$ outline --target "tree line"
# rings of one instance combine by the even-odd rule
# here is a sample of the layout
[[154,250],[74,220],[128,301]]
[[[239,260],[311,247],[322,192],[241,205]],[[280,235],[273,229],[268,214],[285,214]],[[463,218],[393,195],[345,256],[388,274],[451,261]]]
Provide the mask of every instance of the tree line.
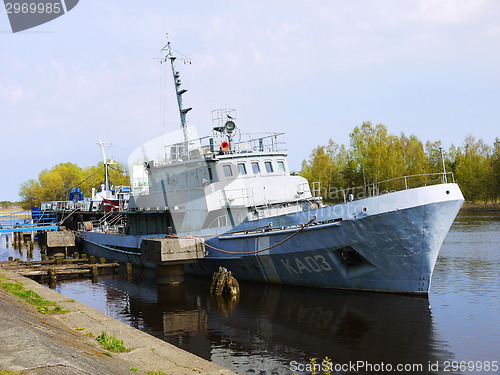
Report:
[[[466,136],[461,146],[452,145],[448,150],[444,150],[440,141],[427,141],[425,144],[414,135],[407,136],[403,133],[398,136],[390,133],[384,124],[373,125],[369,122],[365,122],[360,126],[356,126],[349,136],[350,142],[349,147],[337,144],[330,139],[327,145],[317,146],[312,152],[308,160],[304,160],[300,174],[310,182],[319,181],[321,195],[326,203],[345,201],[346,193],[355,195],[379,193],[383,190],[390,191],[405,187],[423,186],[433,179],[443,179],[443,160],[446,172],[454,173],[447,176],[448,183],[455,180],[459,185],[467,202],[497,202],[500,196],[500,139],[497,137],[493,145],[488,145],[481,139],[477,139],[471,135]],[[404,179],[396,179],[400,176],[416,175],[416,177]],[[360,189],[345,190],[359,185]],[[388,181],[382,184],[374,184],[382,181]]]
[[18,202],[4,201],[0,201],[0,209],[8,209],[13,207],[20,206],[20,203]]
[[[19,194],[22,200],[21,207],[27,209],[40,206],[41,202],[52,201],[63,201],[68,199],[69,195],[69,189],[79,187],[86,197],[91,197],[92,188],[98,189],[104,182],[104,163],[100,162],[94,166],[82,168],[72,163],[59,163],[50,170],[46,169],[39,173],[37,180],[31,179],[22,184],[20,190]],[[129,175],[125,167],[121,163],[109,165],[108,172],[110,184],[115,185],[129,185]]]

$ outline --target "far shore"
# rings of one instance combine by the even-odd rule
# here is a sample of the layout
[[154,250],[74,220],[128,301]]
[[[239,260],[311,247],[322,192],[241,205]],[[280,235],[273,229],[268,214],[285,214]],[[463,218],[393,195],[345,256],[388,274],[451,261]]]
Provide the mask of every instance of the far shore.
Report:
[[500,211],[500,203],[476,203],[464,202],[460,210],[463,211],[471,212],[490,211]]
[[25,210],[21,208],[0,208],[0,214],[4,213],[19,212],[23,212],[28,211],[30,210]]

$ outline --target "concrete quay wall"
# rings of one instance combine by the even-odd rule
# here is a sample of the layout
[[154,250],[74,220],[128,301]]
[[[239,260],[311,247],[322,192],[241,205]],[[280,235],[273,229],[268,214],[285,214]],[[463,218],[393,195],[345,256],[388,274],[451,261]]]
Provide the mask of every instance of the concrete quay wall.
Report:
[[[4,290],[0,287],[0,370],[9,370],[24,374],[50,375],[65,374],[143,374],[147,371],[161,371],[167,374],[190,374],[229,375],[233,372],[176,347],[168,343],[118,321],[84,304],[70,300],[62,294],[43,286],[32,280],[0,268],[0,278],[22,283],[26,289],[32,290],[45,299],[55,302],[69,312],[54,315],[40,314],[35,308]],[[125,346],[131,350],[126,352],[106,354],[95,338],[105,332],[123,341]]]

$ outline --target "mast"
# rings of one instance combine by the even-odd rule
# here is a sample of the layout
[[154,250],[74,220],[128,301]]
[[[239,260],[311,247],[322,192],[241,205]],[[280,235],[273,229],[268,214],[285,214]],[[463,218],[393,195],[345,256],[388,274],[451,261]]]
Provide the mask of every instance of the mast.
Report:
[[441,147],[439,147],[439,149],[441,156],[443,172],[443,179],[444,183],[447,183],[447,176],[445,164],[444,153],[444,149]]
[[104,189],[106,197],[106,198],[110,198],[109,195],[110,186],[109,185],[109,177],[108,168],[110,163],[108,163],[104,147],[112,145],[108,142],[105,142],[100,139],[97,143],[101,148],[105,171],[105,185]]
[[161,52],[166,51],[166,56],[160,61],[165,61],[170,60],[171,67],[173,76],[176,93],[179,112],[180,116],[181,124],[181,128],[183,129],[184,145],[184,153],[187,157],[189,154],[188,145],[189,141],[189,137],[188,133],[186,115],[192,108],[184,108],[182,101],[182,95],[189,90],[185,89],[181,89],[181,84],[180,73],[176,70],[175,65],[175,61],[177,58],[173,53],[171,47],[170,41],[168,39],[168,33],[167,35],[167,45],[162,48]]

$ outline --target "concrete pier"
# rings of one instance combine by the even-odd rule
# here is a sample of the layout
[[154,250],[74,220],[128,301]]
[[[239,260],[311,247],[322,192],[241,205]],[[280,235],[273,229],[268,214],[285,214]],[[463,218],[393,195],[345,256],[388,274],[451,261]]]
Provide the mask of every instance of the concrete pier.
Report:
[[184,282],[184,264],[169,264],[163,265],[159,264],[161,265],[157,265],[156,272],[156,280],[157,284],[165,285],[172,284],[176,284]]
[[170,238],[161,238],[143,239],[141,246],[141,252],[146,260],[156,264],[156,279],[158,284],[177,284],[184,282],[184,264],[195,262],[199,259],[205,257],[205,246],[203,240],[191,238],[180,238],[172,237]]
[[45,233],[44,239],[44,243],[47,247],[51,248],[56,247],[75,247],[75,237],[74,233],[67,231],[49,231]]
[[58,231],[49,231],[43,232],[40,241],[42,248],[45,248],[48,253],[53,255],[58,252],[62,252],[67,257],[69,253],[68,252],[69,248],[71,253],[76,249],[75,234],[72,232],[64,230]]
[[[69,312],[55,315],[40,314],[35,308],[0,288],[0,319],[2,323],[0,354],[0,370],[16,371],[25,374],[49,375],[70,374],[124,374],[143,373],[147,371],[161,371],[167,374],[185,375],[190,374],[229,375],[233,372],[178,348],[166,342],[119,322],[96,310],[78,302],[73,301],[62,295],[31,280],[18,275],[5,269],[0,276],[6,281],[22,283],[26,289],[32,290],[45,299],[55,302]],[[125,346],[132,350],[121,353],[113,353],[110,358],[94,338],[104,332],[123,341]]]

